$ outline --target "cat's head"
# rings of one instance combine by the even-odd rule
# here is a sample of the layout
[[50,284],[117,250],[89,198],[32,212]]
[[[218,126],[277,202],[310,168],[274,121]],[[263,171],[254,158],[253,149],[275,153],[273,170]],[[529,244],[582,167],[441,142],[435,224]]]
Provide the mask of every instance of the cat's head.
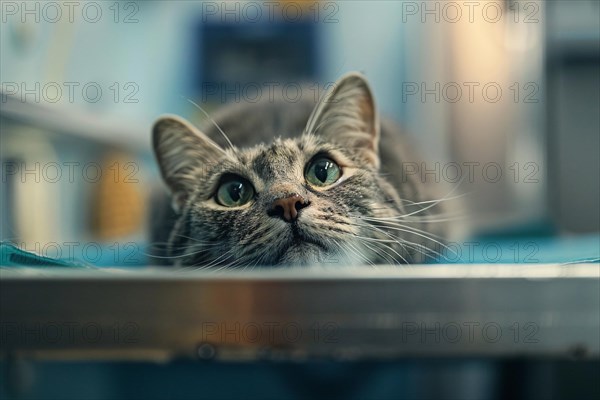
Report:
[[154,148],[163,178],[171,190],[174,207],[180,215],[170,239],[170,253],[177,264],[210,267],[243,267],[259,265],[362,264],[373,262],[388,263],[405,261],[408,256],[398,240],[372,222],[370,218],[398,215],[400,205],[397,194],[379,174],[379,121],[372,93],[363,75],[352,73],[341,78],[316,106],[308,120],[304,132],[292,139],[277,139],[251,148],[221,147],[187,122],[177,117],[166,116],[156,122],[153,132]]

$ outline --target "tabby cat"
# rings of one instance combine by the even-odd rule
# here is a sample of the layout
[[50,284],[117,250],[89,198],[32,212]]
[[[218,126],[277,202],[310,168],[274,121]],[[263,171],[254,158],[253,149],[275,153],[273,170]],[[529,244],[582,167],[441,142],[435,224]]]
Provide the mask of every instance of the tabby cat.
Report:
[[440,205],[426,194],[426,185],[403,173],[402,162],[408,162],[406,146],[398,130],[387,121],[380,123],[372,91],[363,75],[351,72],[338,80],[319,102],[267,102],[226,106],[201,131],[177,116],[163,116],[153,126],[153,146],[162,176],[170,191],[171,210],[163,215],[155,214],[154,242],[164,245],[164,251],[157,259],[179,266],[222,269],[262,266],[338,266],[412,263],[424,261],[440,243],[437,237],[444,227],[430,216]]

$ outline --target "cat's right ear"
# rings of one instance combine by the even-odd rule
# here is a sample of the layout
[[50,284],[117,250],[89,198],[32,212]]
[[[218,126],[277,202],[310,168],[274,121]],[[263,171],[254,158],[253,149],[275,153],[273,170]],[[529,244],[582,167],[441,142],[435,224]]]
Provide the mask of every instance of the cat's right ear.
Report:
[[305,129],[307,133],[317,134],[354,150],[363,158],[366,163],[379,169],[379,143],[380,129],[379,120],[373,93],[365,77],[357,72],[351,72],[341,77],[321,99],[313,111]]
[[173,115],[166,115],[161,117],[154,123],[152,131],[153,149],[163,178],[170,189],[173,197],[173,205],[176,211],[182,208],[197,183],[198,173],[210,165],[218,162],[226,155],[224,150],[200,131],[184,119]]

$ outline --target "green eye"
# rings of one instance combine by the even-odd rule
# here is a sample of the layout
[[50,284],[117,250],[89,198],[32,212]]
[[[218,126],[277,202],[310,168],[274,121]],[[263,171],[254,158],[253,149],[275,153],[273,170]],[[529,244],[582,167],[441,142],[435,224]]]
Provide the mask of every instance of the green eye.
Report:
[[338,165],[330,159],[322,157],[314,160],[310,164],[305,175],[307,182],[315,186],[327,186],[336,182],[341,175],[341,171]]
[[234,176],[223,181],[220,185],[217,191],[216,198],[217,203],[227,207],[239,207],[249,202],[254,196],[254,189],[248,181],[240,177]]

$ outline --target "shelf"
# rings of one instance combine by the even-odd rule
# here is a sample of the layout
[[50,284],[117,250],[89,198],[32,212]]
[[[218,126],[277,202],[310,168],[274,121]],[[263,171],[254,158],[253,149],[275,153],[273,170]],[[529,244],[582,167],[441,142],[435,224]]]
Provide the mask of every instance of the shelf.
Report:
[[46,130],[69,135],[101,144],[122,147],[137,152],[148,152],[150,148],[150,125],[153,121],[144,122],[127,120],[120,118],[111,118],[63,106],[45,106],[21,101],[14,96],[0,93],[3,100],[0,104],[0,117]]

